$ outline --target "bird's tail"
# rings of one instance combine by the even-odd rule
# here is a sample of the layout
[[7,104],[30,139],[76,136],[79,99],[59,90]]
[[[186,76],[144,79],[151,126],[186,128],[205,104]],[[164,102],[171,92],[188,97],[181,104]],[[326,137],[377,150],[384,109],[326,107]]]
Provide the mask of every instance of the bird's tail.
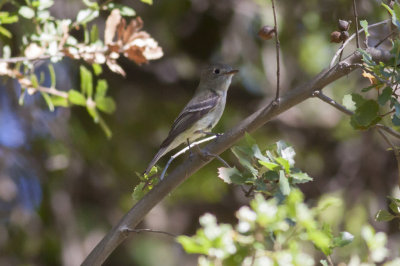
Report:
[[168,147],[163,147],[159,149],[159,150],[152,160],[149,164],[145,172],[143,173],[147,175],[150,171],[151,169],[164,154],[168,152],[167,148],[169,147],[167,146]]

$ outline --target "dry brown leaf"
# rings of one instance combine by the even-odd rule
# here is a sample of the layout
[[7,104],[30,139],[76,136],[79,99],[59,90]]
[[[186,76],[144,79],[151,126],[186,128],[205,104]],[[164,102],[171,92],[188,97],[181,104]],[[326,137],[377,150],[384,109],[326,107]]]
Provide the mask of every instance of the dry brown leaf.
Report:
[[114,9],[108,17],[106,21],[105,31],[104,36],[104,41],[106,45],[107,45],[113,42],[113,39],[118,26],[119,26],[122,16],[121,17],[120,12],[118,9]]
[[378,83],[376,78],[371,74],[365,71],[363,71],[362,76],[368,79],[369,79],[369,81],[371,85],[374,85]]

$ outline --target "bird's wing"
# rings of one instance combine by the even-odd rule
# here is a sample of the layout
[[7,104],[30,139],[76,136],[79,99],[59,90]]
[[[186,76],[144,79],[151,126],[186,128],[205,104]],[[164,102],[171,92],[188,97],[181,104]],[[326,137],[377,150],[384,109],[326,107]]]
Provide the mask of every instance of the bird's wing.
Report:
[[161,145],[160,147],[165,147],[169,145],[175,138],[177,136],[181,133],[190,128],[196,122],[202,118],[206,114],[210,112],[217,104],[220,100],[221,96],[215,93],[213,93],[210,98],[209,94],[206,99],[204,99],[191,104],[189,103],[175,120],[172,126],[168,136]]

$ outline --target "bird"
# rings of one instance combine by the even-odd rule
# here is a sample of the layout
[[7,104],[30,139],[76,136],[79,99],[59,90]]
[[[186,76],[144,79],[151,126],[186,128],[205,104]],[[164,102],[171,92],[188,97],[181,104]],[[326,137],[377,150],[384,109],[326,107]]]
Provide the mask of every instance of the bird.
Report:
[[211,133],[211,129],[215,127],[222,115],[225,108],[227,93],[232,80],[233,75],[240,71],[226,64],[216,63],[208,66],[201,71],[200,82],[192,98],[180,113],[173,123],[171,128],[167,137],[162,143],[158,151],[149,164],[144,174],[147,175],[160,158],[183,143],[189,144],[197,139]]

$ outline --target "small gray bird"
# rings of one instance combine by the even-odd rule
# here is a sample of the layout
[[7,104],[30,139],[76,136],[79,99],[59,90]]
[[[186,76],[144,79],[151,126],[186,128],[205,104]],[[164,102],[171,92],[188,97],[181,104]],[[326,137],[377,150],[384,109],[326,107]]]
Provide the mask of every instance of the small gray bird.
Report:
[[203,70],[201,74],[200,83],[193,97],[180,113],[174,122],[167,138],[162,143],[159,150],[146,169],[145,174],[149,173],[152,167],[156,164],[159,159],[171,150],[183,143],[190,143],[201,137],[207,135],[204,133],[210,133],[211,129],[217,124],[221,117],[225,107],[227,92],[233,76],[239,70],[234,70],[231,66],[224,64],[212,64]]

